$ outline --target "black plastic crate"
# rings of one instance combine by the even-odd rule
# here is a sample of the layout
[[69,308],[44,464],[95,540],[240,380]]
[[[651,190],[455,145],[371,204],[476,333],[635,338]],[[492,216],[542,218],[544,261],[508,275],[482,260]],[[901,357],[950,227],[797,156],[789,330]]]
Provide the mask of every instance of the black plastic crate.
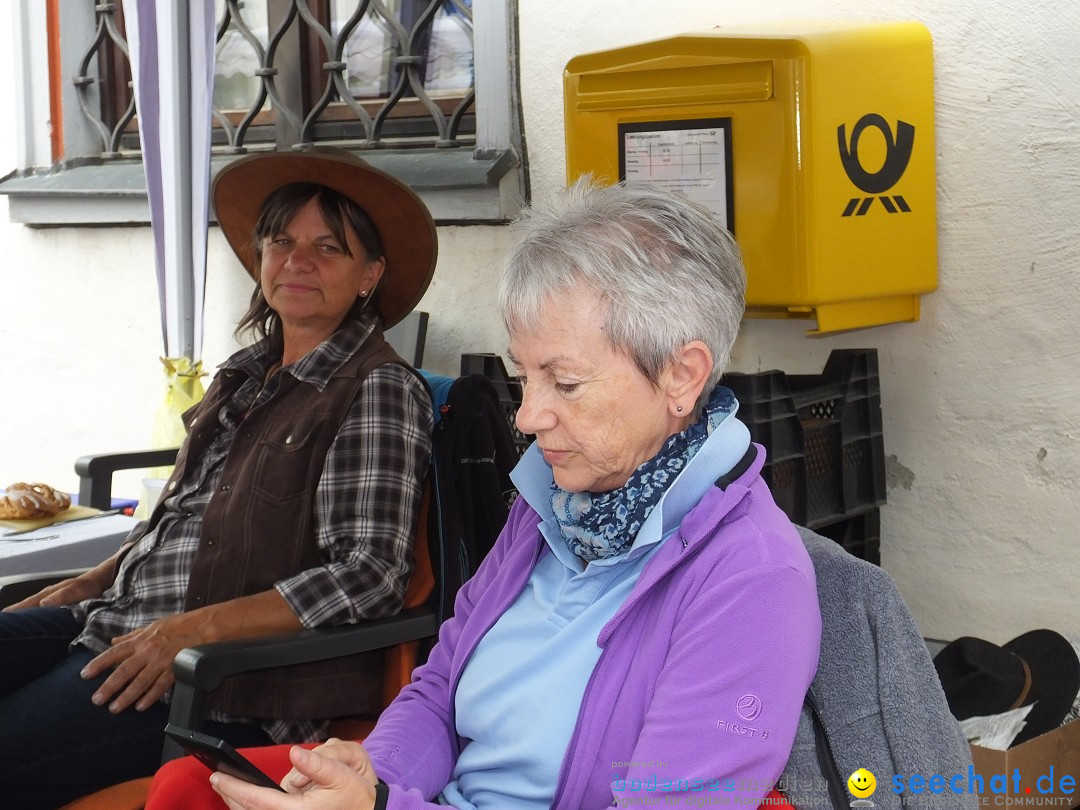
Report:
[[875,508],[834,523],[815,528],[818,533],[835,541],[851,554],[876,565],[880,565],[880,510]]
[[875,349],[833,350],[821,375],[792,375],[776,370],[751,374],[727,373],[721,381],[733,390],[739,402],[738,418],[748,426],[753,440],[763,445],[768,453],[763,475],[779,505],[795,523],[817,529],[876,508],[886,502],[883,438],[877,354]]

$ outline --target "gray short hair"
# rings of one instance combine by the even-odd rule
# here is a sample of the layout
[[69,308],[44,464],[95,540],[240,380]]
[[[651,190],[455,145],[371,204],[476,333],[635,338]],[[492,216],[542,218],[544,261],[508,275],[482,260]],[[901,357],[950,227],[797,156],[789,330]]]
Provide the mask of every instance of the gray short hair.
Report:
[[745,307],[745,272],[737,242],[708,209],[684,196],[653,187],[618,185],[602,187],[585,177],[546,205],[526,211],[517,221],[518,239],[500,281],[499,294],[503,320],[511,334],[539,326],[544,306],[552,295],[581,284],[593,289],[606,307],[605,331],[615,349],[626,353],[654,385],[679,346],[697,339],[707,344],[715,364],[703,395],[710,393],[729,359]]

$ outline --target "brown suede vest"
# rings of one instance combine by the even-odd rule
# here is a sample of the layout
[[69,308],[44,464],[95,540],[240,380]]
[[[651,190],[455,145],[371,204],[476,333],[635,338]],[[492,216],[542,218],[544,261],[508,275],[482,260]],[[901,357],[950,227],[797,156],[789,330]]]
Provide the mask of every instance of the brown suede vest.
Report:
[[[268,590],[276,582],[323,563],[315,541],[314,494],[329,449],[368,372],[391,361],[407,366],[376,330],[321,390],[283,372],[279,391],[268,406],[257,408],[241,423],[229,449],[218,489],[206,507],[200,544],[190,574],[185,611]],[[323,663],[296,665],[234,676],[208,697],[207,708],[246,718],[315,719],[378,713],[381,709],[383,654],[379,651]],[[175,471],[166,485],[166,494],[182,480],[190,460],[197,459],[211,441],[218,411],[246,378],[242,373],[225,369],[215,379],[201,402],[183,415],[189,436],[178,454]],[[163,513],[160,501],[146,529],[154,529]]]

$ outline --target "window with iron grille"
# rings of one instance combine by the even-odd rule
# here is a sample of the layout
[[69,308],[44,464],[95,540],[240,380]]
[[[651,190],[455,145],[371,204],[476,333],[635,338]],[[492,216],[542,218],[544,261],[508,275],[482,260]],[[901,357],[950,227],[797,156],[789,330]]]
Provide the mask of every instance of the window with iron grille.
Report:
[[[216,0],[216,39],[212,151],[215,170],[240,153],[326,142],[361,152],[367,160],[416,187],[439,222],[500,221],[512,215],[523,198],[524,172],[516,101],[514,7],[505,0]],[[28,34],[20,60],[29,80],[22,106],[33,109],[35,62],[48,58],[49,160],[45,162],[31,132],[17,172],[0,186],[11,198],[11,218],[33,224],[146,221],[135,209],[144,208],[137,125],[122,3],[78,0],[19,0],[22,27]]]

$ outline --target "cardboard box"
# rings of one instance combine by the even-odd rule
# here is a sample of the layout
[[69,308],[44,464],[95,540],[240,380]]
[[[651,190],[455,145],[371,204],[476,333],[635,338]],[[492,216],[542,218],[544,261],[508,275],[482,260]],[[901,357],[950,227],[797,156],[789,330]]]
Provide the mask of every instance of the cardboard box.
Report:
[[[1002,795],[1002,789],[992,790],[991,777],[1000,777],[994,784],[1000,786],[1004,777],[1005,795],[1030,797],[1034,806],[1070,807],[1080,805],[1080,719],[1004,751],[995,751],[972,745],[971,750],[976,773],[983,776],[982,796],[991,800],[986,804],[995,805],[993,795]],[[1015,789],[1014,774],[1019,771],[1019,790]]]

